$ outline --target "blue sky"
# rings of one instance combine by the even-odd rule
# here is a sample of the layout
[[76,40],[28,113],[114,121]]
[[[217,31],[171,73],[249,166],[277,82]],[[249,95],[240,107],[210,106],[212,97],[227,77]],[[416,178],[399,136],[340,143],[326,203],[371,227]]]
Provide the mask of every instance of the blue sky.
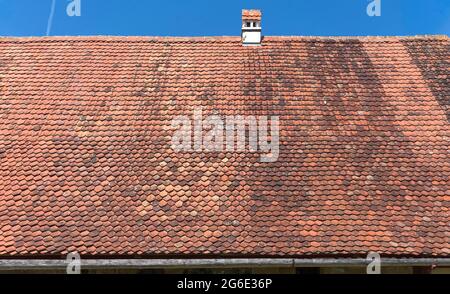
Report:
[[[81,16],[68,17],[66,7],[74,0],[54,0],[56,3],[51,24],[50,35],[138,35],[161,36],[189,36],[240,35],[240,14],[242,8],[260,8],[263,12],[263,35],[326,35],[330,36],[355,35],[398,35],[443,34],[450,35],[450,0],[381,0],[381,17],[369,17],[366,12],[366,7],[373,0],[157,0],[81,0]],[[0,36],[45,36],[53,0],[0,0]]]

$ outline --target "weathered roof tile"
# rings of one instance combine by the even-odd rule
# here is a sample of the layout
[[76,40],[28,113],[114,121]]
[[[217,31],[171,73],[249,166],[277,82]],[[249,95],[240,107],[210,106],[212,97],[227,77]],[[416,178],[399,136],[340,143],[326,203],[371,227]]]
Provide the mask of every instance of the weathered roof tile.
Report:
[[[188,38],[105,37],[53,37],[49,38],[0,38],[0,256],[59,255],[75,250],[84,255],[229,255],[289,256],[360,255],[374,250],[386,255],[407,256],[449,256],[450,165],[449,156],[449,40],[443,37],[332,38],[266,37],[260,47],[243,47],[239,37]],[[262,164],[254,153],[217,152],[213,153],[175,152],[170,148],[171,120],[177,115],[190,115],[196,106],[202,106],[205,114],[234,115],[278,115],[281,120],[279,161]]]

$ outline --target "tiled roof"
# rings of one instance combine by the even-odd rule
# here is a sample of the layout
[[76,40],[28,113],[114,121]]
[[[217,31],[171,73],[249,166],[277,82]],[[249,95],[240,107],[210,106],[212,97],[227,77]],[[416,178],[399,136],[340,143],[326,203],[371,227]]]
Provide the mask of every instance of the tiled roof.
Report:
[[261,17],[262,15],[260,10],[242,10],[242,19],[245,20],[261,20]]
[[[55,256],[75,250],[83,255],[184,256],[338,256],[364,255],[369,251],[395,256],[449,256],[450,186],[449,41],[448,37],[324,38],[292,37],[266,37],[260,47],[244,47],[238,37],[193,38],[99,37],[52,37],[48,38],[0,38],[0,256]],[[219,153],[175,152],[170,148],[172,118],[180,114],[188,115],[200,105],[206,113],[246,115],[278,115],[280,119],[280,152],[278,162],[261,163],[257,153]]]

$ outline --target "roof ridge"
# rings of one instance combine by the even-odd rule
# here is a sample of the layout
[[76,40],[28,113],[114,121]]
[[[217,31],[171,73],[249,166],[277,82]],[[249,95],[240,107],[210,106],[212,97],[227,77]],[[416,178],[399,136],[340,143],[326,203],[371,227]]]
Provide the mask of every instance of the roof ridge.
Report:
[[[11,41],[15,42],[50,41],[126,41],[131,42],[135,41],[139,42],[146,41],[164,41],[179,42],[194,41],[198,42],[219,41],[228,42],[233,41],[240,41],[241,37],[239,36],[121,36],[100,35],[96,36],[29,36],[25,37],[5,36],[0,36],[0,42],[6,42]],[[372,42],[391,40],[447,40],[450,38],[446,35],[426,35],[404,36],[297,36],[294,35],[290,36],[263,36],[266,41],[290,40],[303,41],[315,40],[324,41],[336,40],[340,41],[351,40],[360,40],[368,42]]]

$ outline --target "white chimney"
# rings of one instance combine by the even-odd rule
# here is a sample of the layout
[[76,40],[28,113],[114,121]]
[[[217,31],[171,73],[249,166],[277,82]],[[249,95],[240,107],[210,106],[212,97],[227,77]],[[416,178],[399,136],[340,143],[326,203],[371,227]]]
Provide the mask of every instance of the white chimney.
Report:
[[262,37],[261,34],[261,17],[262,15],[260,10],[242,10],[242,43],[245,45],[260,45]]

